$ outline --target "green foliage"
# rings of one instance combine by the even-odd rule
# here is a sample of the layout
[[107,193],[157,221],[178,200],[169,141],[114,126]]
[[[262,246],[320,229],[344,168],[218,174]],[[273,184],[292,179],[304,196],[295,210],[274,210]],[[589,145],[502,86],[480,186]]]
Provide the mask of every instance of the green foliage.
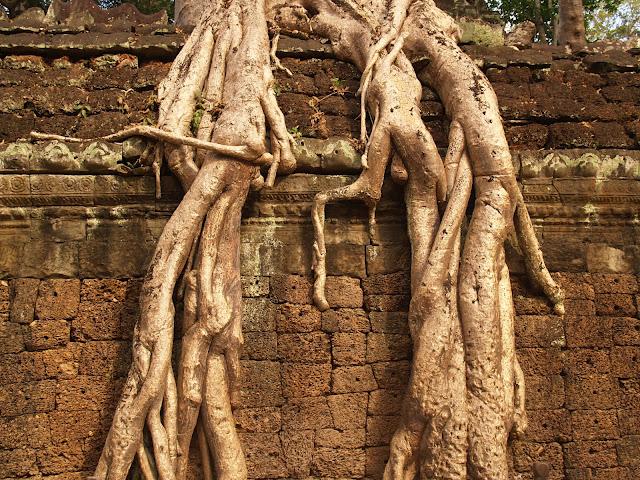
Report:
[[605,8],[600,7],[594,10],[588,19],[587,37],[590,41],[594,41],[606,39],[626,40],[634,36],[640,36],[640,0],[621,0],[614,16]]
[[[508,25],[514,25],[528,20],[536,22],[536,0],[487,0],[487,5],[493,10],[499,13],[503,21]],[[621,3],[619,0],[583,0],[585,11],[585,16],[588,27],[592,25],[595,12],[600,12],[601,15],[608,16],[614,16],[618,10]],[[558,13],[558,0],[540,0],[540,14],[548,39],[552,38],[555,19]]]
[[174,6],[174,0],[99,0],[97,3],[103,8],[110,8],[125,3],[129,3],[135,6],[143,13],[148,14],[157,12],[163,10],[167,11],[169,18],[173,18]]

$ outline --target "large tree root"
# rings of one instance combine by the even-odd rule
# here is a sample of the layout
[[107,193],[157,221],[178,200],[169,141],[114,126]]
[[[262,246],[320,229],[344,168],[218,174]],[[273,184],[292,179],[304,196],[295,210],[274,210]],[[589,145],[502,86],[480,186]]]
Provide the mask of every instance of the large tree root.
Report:
[[[494,93],[485,77],[454,42],[459,29],[431,0],[392,0],[388,3],[359,0],[303,0],[269,5],[274,27],[325,36],[338,56],[355,64],[363,72],[360,92],[362,100],[361,135],[365,148],[362,173],[354,184],[317,195],[313,205],[315,286],[314,299],[320,310],[330,308],[325,296],[324,208],[329,201],[361,200],[370,208],[372,225],[389,161],[393,178],[404,183],[412,256],[409,326],[414,344],[413,367],[385,473],[387,480],[429,478],[502,480],[508,478],[507,442],[510,431],[524,429],[524,384],[515,353],[512,301],[503,245],[516,212],[515,227],[532,277],[562,312],[562,294],[547,271],[517,184]],[[270,63],[280,66],[269,43],[265,0],[179,1],[176,9],[189,23],[199,11],[199,21],[159,89],[160,110],[157,127],[134,127],[103,139],[113,141],[140,134],[159,141],[142,156],[158,179],[164,160],[187,192],[161,235],[140,294],[141,316],[134,333],[133,362],[95,474],[96,479],[124,480],[136,455],[145,479],[185,479],[191,440],[196,433],[205,478],[244,479],[248,473],[232,413],[242,343],[239,238],[240,213],[250,188],[273,184],[276,173],[291,172],[295,166],[289,135],[275,97]],[[418,76],[437,90],[451,119],[449,150],[443,162],[420,116],[421,87]],[[183,330],[177,375],[172,370],[175,318],[174,297],[183,302]],[[463,240],[463,224],[473,185],[476,195],[469,227]],[[427,67],[416,75],[411,61],[429,59]],[[367,135],[366,112],[373,116],[373,129]],[[260,174],[259,165],[270,165],[266,180]]]

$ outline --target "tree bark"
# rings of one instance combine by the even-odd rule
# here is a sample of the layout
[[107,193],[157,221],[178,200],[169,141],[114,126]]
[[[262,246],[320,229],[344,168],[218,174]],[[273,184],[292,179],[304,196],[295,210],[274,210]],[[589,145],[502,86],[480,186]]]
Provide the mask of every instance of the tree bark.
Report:
[[584,12],[583,0],[559,0],[559,17],[557,41],[559,45],[568,45],[573,49],[582,47],[586,44]]

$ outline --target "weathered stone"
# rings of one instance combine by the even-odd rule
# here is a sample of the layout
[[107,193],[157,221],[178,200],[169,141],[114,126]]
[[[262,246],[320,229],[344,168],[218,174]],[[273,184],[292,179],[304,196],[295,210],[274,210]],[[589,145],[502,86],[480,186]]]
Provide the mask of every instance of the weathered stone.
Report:
[[399,421],[399,416],[370,416],[367,418],[366,439],[366,446],[377,446],[389,444],[390,440],[398,425]]
[[80,281],[72,279],[70,280],[57,280],[56,279],[42,281],[39,286],[38,297],[36,304],[36,317],[40,320],[68,320],[73,318],[77,315],[80,298]]
[[324,477],[341,478],[362,477],[365,472],[365,457],[364,450],[358,449],[336,449],[323,447],[319,447],[315,451],[312,468],[315,474]]
[[234,417],[238,429],[243,432],[270,433],[276,433],[280,431],[282,422],[280,409],[273,407],[265,407],[263,408],[252,408],[238,409],[234,411]]
[[368,363],[387,361],[403,360],[409,358],[411,354],[411,338],[407,335],[376,333],[369,333],[367,336],[367,351],[366,358]]
[[316,431],[315,442],[316,446],[320,447],[337,448],[347,448],[352,449],[357,448],[361,448],[365,446],[365,429],[347,430],[323,429]]
[[245,358],[253,360],[278,360],[278,352],[277,350],[278,340],[276,332],[244,332],[244,344],[242,350],[242,358]]
[[60,347],[64,347],[69,342],[70,334],[70,330],[69,323],[64,320],[36,320],[27,326],[25,333],[24,341],[26,349],[31,351],[38,350],[43,350]]
[[241,379],[240,402],[241,406],[245,408],[254,407],[273,407],[282,405],[284,401],[282,394],[280,367],[279,363],[270,361],[253,361],[243,360],[241,363]]
[[276,306],[267,299],[248,298],[243,300],[243,311],[242,315],[243,321],[243,330],[248,332],[255,331],[275,331],[276,327]]
[[353,365],[361,365],[365,363],[367,348],[366,337],[364,333],[334,333],[331,338],[332,352],[332,357],[334,364],[338,366]]
[[314,447],[314,432],[311,430],[285,430],[280,433],[280,437],[289,475],[293,478],[305,478],[309,477]]
[[331,361],[331,357],[329,337],[326,333],[320,332],[314,332],[310,333],[304,333],[282,334],[278,335],[278,356],[280,360],[284,362],[301,363],[325,363]]
[[332,392],[339,393],[365,392],[377,389],[378,387],[370,365],[362,366],[349,366],[336,368],[332,373]]
[[282,425],[284,430],[312,430],[333,427],[333,421],[327,401],[327,397],[312,397],[310,398],[301,398],[289,400],[282,408]]
[[277,305],[277,312],[275,315],[275,322],[278,332],[286,333],[307,332],[318,331],[321,327],[321,314],[319,310],[313,306],[309,305],[304,305],[288,304]]
[[264,433],[240,433],[240,438],[247,463],[248,478],[281,478],[287,476],[287,470],[280,441],[278,434]]
[[283,365],[282,382],[283,395],[286,397],[309,397],[318,396],[329,392],[331,376],[331,364],[294,364],[290,363]]
[[359,429],[365,427],[367,414],[367,393],[351,393],[353,394],[332,395],[328,396],[327,399],[333,421],[334,427],[340,430]]
[[363,295],[359,279],[341,276],[342,277],[328,276],[326,280],[325,294],[329,305],[333,308],[337,307],[358,308],[362,307],[363,301]]
[[368,317],[364,311],[359,309],[355,309],[341,308],[341,309],[322,311],[322,330],[328,332],[367,332],[370,330]]

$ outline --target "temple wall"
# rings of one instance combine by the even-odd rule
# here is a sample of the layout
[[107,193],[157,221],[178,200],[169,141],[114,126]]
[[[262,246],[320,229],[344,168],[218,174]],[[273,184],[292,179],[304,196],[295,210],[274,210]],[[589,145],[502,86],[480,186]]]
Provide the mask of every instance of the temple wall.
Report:
[[[141,278],[162,228],[182,195],[172,177],[163,177],[163,197],[156,201],[153,178],[142,174],[135,164],[144,144],[96,145],[28,144],[20,141],[32,130],[85,137],[108,134],[130,124],[155,120],[155,89],[184,38],[166,27],[136,34],[92,31],[38,33],[14,29],[0,31],[0,279],[0,478],[83,479],[95,466],[129,365],[131,336]],[[380,478],[409,370],[411,350],[407,327],[409,249],[400,188],[386,184],[374,235],[368,233],[366,209],[352,204],[327,208],[328,298],[333,308],[321,314],[311,303],[311,245],[310,202],[317,191],[353,181],[360,159],[348,140],[357,134],[357,73],[352,66],[335,60],[325,44],[283,38],[279,54],[295,76],[277,75],[278,98],[291,131],[298,136],[299,173],[280,180],[274,188],[253,194],[245,208],[242,226],[243,331],[245,336],[242,382],[235,413],[252,478]],[[640,479],[640,319],[638,203],[640,199],[640,58],[635,51],[585,51],[573,56],[556,49],[519,50],[470,46],[465,49],[482,65],[498,94],[516,169],[550,269],[567,293],[567,315],[555,317],[547,301],[526,282],[520,256],[512,246],[507,247],[514,289],[518,354],[526,377],[529,430],[512,443],[514,478],[531,479],[533,462],[549,463],[552,479]],[[422,115],[440,148],[446,148],[447,121],[436,94],[425,88]]]

